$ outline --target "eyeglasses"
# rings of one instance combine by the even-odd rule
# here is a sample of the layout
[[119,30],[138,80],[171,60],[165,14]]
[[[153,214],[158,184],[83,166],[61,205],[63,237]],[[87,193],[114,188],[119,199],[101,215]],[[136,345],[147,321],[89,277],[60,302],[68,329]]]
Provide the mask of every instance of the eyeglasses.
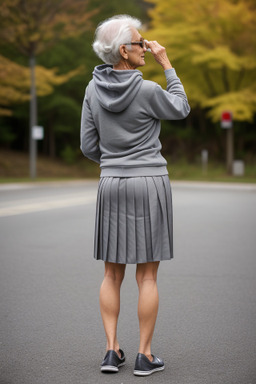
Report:
[[147,48],[147,47],[146,43],[144,39],[141,39],[143,40],[128,43],[124,43],[124,45],[138,45],[142,48]]

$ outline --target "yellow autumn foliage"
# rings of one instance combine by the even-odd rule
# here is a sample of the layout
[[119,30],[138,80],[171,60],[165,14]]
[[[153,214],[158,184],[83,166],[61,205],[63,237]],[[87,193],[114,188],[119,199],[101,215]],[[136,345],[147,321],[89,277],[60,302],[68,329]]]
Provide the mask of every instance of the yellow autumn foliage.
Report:
[[[189,0],[146,0],[153,5],[149,12],[151,20],[148,30],[144,34],[147,39],[154,40],[165,46],[172,63],[183,82],[191,105],[207,109],[209,117],[215,122],[219,121],[222,111],[227,109],[232,111],[235,120],[246,121],[252,121],[256,111],[256,22],[256,3],[252,0]],[[143,71],[156,81],[160,80],[161,67],[157,70],[150,57],[148,63]]]
[[1,40],[15,46],[19,51],[28,56],[34,55],[35,56],[57,40],[64,38],[72,37],[86,30],[90,27],[90,20],[92,16],[98,12],[98,9],[88,10],[88,0],[54,0],[50,1],[36,0],[5,0],[0,3],[0,36]]
[[[5,0],[0,2],[0,44],[7,44],[15,47],[18,51],[34,60],[38,54],[61,39],[68,38],[79,35],[82,32],[89,29],[91,25],[90,20],[92,16],[98,12],[98,9],[88,10],[89,0],[54,0],[50,1],[34,0]],[[11,114],[10,105],[14,103],[29,99],[29,90],[30,88],[32,65],[30,69],[17,64],[0,55],[0,115],[6,115]],[[57,68],[48,69],[41,66],[36,66],[36,95],[41,96],[49,94],[53,91],[53,87],[67,81],[72,77],[81,72],[81,68],[74,69],[68,73],[60,75]]]
[[[29,100],[30,96],[30,70],[28,67],[22,66],[0,55],[0,115],[11,115],[11,110],[9,106],[13,104]],[[54,68],[48,69],[41,66],[36,66],[36,87],[38,96],[44,96],[53,92],[55,86],[65,83],[71,78],[81,72],[83,68],[81,67],[78,68],[65,74],[58,74],[58,69]]]

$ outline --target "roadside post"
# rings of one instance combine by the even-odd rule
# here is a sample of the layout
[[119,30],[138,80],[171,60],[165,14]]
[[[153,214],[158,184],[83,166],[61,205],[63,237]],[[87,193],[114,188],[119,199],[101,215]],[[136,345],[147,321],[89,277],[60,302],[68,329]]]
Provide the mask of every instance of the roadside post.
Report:
[[201,151],[201,155],[202,167],[202,172],[203,174],[207,174],[208,166],[208,150],[205,149]]
[[228,174],[232,174],[233,163],[234,153],[234,148],[233,127],[233,122],[232,113],[229,111],[223,111],[221,117],[221,128],[226,129],[226,165]]

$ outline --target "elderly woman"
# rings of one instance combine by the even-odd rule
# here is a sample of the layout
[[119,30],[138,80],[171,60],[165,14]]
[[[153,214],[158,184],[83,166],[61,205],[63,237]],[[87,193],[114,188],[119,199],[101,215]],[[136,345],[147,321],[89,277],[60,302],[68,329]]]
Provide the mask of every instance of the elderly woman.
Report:
[[[125,273],[126,264],[136,264],[136,278],[139,290],[138,311],[140,334],[140,342],[134,370],[134,375],[145,376],[164,369],[163,360],[151,354],[151,343],[158,311],[157,273],[160,261],[173,259],[172,201],[170,183],[166,166],[167,162],[160,153],[161,145],[159,139],[161,119],[171,120],[184,119],[189,113],[190,109],[184,89],[169,60],[165,49],[157,41],[145,41],[139,32],[141,25],[139,20],[126,15],[119,15],[106,20],[97,27],[93,50],[105,64],[95,67],[92,79],[86,89],[82,110],[81,127],[81,150],[86,157],[100,164],[101,172],[97,199],[94,250],[94,258],[105,262],[105,272],[100,291],[100,308],[107,341],[105,357],[101,365],[101,372],[118,372],[120,366],[125,364],[124,352],[120,348],[117,336],[117,326],[120,307],[120,289]],[[137,68],[145,65],[145,54],[149,50],[157,62],[163,69],[167,82],[167,90],[163,90],[156,82],[143,80],[142,74]]]

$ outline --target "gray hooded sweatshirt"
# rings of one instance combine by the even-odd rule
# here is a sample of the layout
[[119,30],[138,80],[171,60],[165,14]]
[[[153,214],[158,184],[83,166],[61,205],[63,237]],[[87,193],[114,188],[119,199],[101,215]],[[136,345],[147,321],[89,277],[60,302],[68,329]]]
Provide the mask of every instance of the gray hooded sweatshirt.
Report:
[[168,174],[166,166],[167,162],[161,154],[161,144],[159,140],[161,125],[160,120],[177,120],[185,118],[189,114],[190,109],[184,89],[174,69],[164,70],[167,82],[167,90],[163,90],[157,83],[143,79],[140,70],[113,70],[112,66],[106,64],[95,67],[93,74],[93,78],[87,86],[82,109],[81,126],[81,150],[86,157],[100,164],[102,177],[108,176],[117,177],[155,176]]

